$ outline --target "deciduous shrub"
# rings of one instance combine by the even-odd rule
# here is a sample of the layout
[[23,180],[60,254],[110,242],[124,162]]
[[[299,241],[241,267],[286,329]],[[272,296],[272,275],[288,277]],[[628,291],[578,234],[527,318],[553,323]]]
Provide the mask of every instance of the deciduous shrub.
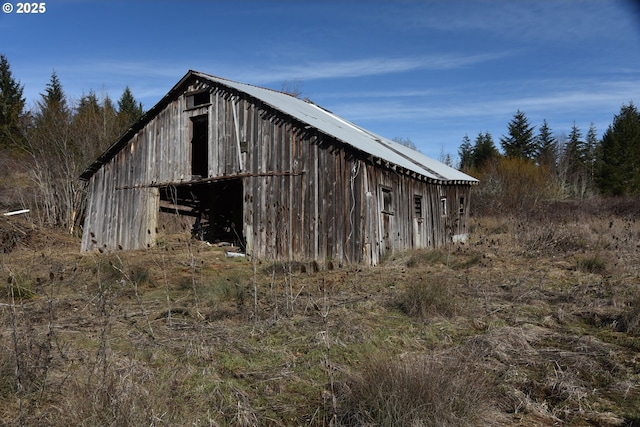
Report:
[[480,180],[480,184],[474,191],[474,210],[476,215],[502,213],[519,213],[533,210],[540,200],[543,200],[553,193],[554,185],[551,175],[546,168],[535,165],[532,161],[523,158],[507,157],[499,157],[486,164],[479,170],[471,173]]

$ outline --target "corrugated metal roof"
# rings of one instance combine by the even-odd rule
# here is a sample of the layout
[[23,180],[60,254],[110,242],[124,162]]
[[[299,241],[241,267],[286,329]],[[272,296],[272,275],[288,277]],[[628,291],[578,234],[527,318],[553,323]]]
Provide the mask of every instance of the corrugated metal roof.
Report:
[[474,183],[479,182],[472,177],[403,145],[368,131],[316,105],[294,97],[282,92],[220,78],[200,72],[191,72],[199,78],[230,87],[258,99],[274,108],[335,138],[359,150],[378,158],[432,179],[442,181],[460,181]]
[[225,86],[246,94],[289,116],[380,160],[385,161],[433,180],[439,181],[475,184],[478,180],[457,170],[394,141],[372,133],[314,104],[294,97],[282,92],[238,82],[191,70],[151,109],[116,142],[91,165],[83,173],[80,178],[87,180],[104,164],[110,160],[124,145],[129,139],[165,107],[186,82],[193,76],[199,79]]

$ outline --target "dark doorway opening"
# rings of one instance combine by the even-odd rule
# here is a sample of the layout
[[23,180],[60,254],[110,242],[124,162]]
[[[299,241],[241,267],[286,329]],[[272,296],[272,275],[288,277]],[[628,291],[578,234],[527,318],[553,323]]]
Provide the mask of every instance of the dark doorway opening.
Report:
[[194,238],[212,243],[228,244],[245,249],[245,240],[243,234],[243,185],[241,179],[225,179],[194,185],[179,185],[161,188],[160,195],[161,199],[160,208],[161,212],[172,213],[191,219],[191,233]]
[[214,242],[229,242],[244,248],[244,239],[242,235],[243,225],[243,192],[242,181],[239,179],[232,179],[212,183],[210,193],[211,198],[209,202],[208,218],[209,224],[209,239]]
[[208,177],[208,115],[200,115],[202,116],[192,117],[192,140],[191,155],[192,153],[191,164],[192,176],[201,178]]

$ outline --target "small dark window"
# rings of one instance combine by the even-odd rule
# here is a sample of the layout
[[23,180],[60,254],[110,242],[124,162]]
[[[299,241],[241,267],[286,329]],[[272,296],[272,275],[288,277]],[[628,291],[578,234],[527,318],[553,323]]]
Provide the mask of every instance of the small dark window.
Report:
[[442,216],[446,216],[447,214],[447,198],[443,196],[440,200],[441,204],[441,214]]
[[187,103],[187,109],[190,109],[205,105],[207,105],[211,103],[210,99],[210,95],[209,91],[203,91],[187,95],[186,99]]
[[465,200],[464,196],[461,196],[459,200],[460,200],[459,210],[459,214],[462,215],[464,214],[465,210]]
[[422,196],[416,195],[414,197],[414,211],[415,217],[420,218],[424,217],[423,216],[423,209],[422,204],[423,200]]
[[382,212],[385,213],[389,214],[393,214],[393,194],[391,189],[386,187],[381,187],[382,203]]

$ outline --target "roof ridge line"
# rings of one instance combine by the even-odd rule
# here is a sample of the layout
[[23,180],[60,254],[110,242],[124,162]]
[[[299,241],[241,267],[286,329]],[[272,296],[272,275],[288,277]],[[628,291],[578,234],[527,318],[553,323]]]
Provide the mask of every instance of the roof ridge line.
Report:
[[412,158],[408,155],[397,149],[392,145],[398,144],[396,142],[371,132],[319,106],[314,103],[310,103],[315,107],[324,111],[332,115],[338,121],[370,137],[378,143],[393,151],[397,154],[421,168],[425,169],[430,172],[435,176],[444,181],[449,181],[446,177]]

